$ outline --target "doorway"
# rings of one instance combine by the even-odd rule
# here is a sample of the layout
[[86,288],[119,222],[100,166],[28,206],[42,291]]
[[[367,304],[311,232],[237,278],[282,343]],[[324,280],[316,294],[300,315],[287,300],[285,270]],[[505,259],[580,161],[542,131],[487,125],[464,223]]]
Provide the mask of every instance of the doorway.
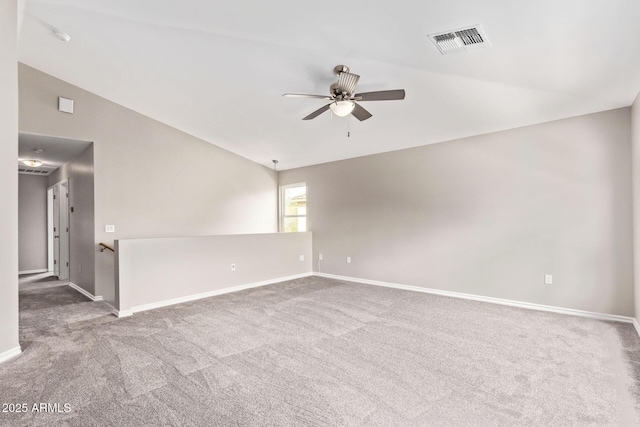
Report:
[[48,225],[47,229],[49,253],[48,260],[49,267],[58,280],[69,280],[69,241],[70,230],[69,223],[69,181],[66,179],[48,188],[47,193],[47,209]]
[[47,189],[47,255],[47,272],[54,272],[54,231],[52,226],[54,219],[53,213],[54,209],[53,205],[54,197],[54,190],[52,186]]

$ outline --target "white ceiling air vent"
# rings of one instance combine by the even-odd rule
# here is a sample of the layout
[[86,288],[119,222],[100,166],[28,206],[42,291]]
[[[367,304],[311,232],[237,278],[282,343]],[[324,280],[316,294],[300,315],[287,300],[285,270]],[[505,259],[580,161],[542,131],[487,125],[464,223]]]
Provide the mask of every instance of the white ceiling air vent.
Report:
[[57,168],[52,166],[44,165],[37,167],[33,167],[27,166],[19,162],[18,167],[18,172],[21,174],[38,175],[43,176],[47,176]]
[[432,34],[428,37],[431,39],[442,54],[448,54],[483,48],[491,45],[483,29],[478,25],[474,26],[450,31],[443,33]]

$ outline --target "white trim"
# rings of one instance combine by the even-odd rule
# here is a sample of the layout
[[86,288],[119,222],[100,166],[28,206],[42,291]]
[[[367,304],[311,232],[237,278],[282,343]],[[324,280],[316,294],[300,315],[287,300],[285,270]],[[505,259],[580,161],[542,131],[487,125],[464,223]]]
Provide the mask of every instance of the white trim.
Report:
[[543,311],[602,320],[629,323],[633,323],[637,331],[640,331],[640,324],[632,317],[586,311],[538,304],[483,296],[421,287],[410,285],[406,285],[337,275],[315,272],[314,275],[321,277],[379,286],[450,297],[510,306],[534,310]]
[[79,292],[93,301],[102,301],[104,297],[100,296],[95,296],[90,293],[77,285],[69,281],[68,285],[75,290]]
[[285,203],[284,194],[285,190],[289,188],[301,187],[305,186],[305,195],[306,193],[306,182],[295,183],[282,185],[279,186],[278,201],[278,232],[284,232],[284,219],[288,217],[302,217],[307,218],[307,214],[303,215],[284,215],[285,210],[284,203]]
[[244,290],[296,279],[312,276],[314,273],[311,272],[277,278],[230,287],[182,297],[166,300],[156,302],[132,307],[131,309],[119,311],[113,314],[119,317],[124,317],[134,313],[155,309],[163,307],[210,297]]
[[20,275],[27,274],[31,274],[48,272],[50,270],[46,269],[38,269],[34,270],[30,270],[20,271],[17,273]]
[[47,190],[47,256],[47,270],[53,272],[54,270],[54,249],[53,216],[53,196],[54,194],[53,187],[48,187]]
[[59,182],[59,190],[58,195],[60,199],[58,205],[59,209],[58,222],[58,242],[59,246],[58,257],[58,279],[70,281],[71,267],[70,247],[71,247],[70,229],[72,228],[70,224],[70,212],[69,210],[71,201],[69,196],[71,192],[70,187],[70,176]]
[[640,336],[640,324],[636,318],[633,318],[633,325],[638,335]]
[[6,351],[2,353],[0,353],[0,363],[2,363],[8,360],[21,354],[21,348],[22,347],[18,346],[14,348]]
[[114,308],[112,311],[112,314],[117,317],[120,318],[131,316],[133,313],[133,311],[131,310],[118,310]]

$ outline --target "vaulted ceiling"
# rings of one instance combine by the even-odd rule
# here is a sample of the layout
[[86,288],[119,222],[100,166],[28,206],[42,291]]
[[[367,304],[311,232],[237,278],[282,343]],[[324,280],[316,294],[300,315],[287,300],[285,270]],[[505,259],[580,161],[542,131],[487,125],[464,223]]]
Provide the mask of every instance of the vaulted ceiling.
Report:
[[[285,169],[438,142],[631,105],[640,87],[640,2],[631,0],[539,0],[531,3],[509,0],[462,1],[406,0],[365,0],[311,2],[296,0],[194,0],[172,1],[141,0],[25,0],[19,37],[19,61],[271,168],[271,159],[278,159],[280,168]],[[347,64],[360,77],[358,92],[403,88],[407,91],[405,101],[365,103],[373,117],[367,121],[333,117],[328,112],[309,122],[300,119],[324,104],[322,100],[281,98],[284,92],[328,94],[329,85],[337,79],[331,71],[337,64]],[[482,25],[493,47],[457,54],[441,55],[427,35],[474,25]],[[53,36],[54,27],[72,35],[67,44]]]

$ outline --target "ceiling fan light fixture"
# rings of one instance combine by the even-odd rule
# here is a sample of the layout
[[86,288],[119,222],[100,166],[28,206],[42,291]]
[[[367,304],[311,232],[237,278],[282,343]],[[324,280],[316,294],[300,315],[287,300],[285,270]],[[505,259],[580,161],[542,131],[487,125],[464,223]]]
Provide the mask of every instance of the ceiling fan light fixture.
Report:
[[355,101],[341,100],[340,101],[336,101],[330,104],[330,108],[333,113],[334,114],[339,117],[344,117],[348,116],[352,112],[355,107]]
[[43,163],[43,162],[39,160],[22,160],[22,163],[28,166],[33,167],[38,167],[44,164]]

